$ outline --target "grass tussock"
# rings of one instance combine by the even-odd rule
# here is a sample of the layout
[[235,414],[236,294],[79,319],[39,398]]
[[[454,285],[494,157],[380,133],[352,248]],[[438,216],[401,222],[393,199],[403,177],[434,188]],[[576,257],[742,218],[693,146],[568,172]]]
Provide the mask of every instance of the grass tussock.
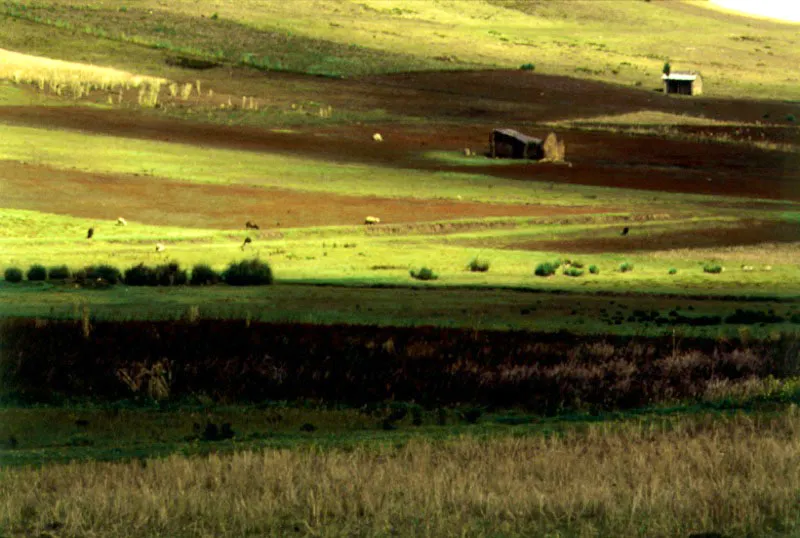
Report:
[[410,270],[409,273],[411,277],[417,280],[426,280],[424,281],[433,280],[437,280],[438,276],[433,270],[427,267],[423,267],[417,270]]
[[449,536],[455,530],[467,535],[540,536],[559,534],[573,536],[684,536],[712,531],[726,536],[783,535],[800,525],[796,494],[800,486],[800,471],[796,456],[800,449],[800,417],[794,407],[777,418],[702,416],[654,425],[598,423],[553,436],[488,438],[461,437],[445,441],[412,440],[399,447],[335,449],[275,449],[191,458],[180,456],[126,463],[74,463],[44,467],[0,470],[0,526],[14,533],[36,535],[57,527],[62,534],[125,537],[187,536],[187,522],[191,521],[191,535],[237,536],[252,535],[312,535],[341,536],[410,535]]

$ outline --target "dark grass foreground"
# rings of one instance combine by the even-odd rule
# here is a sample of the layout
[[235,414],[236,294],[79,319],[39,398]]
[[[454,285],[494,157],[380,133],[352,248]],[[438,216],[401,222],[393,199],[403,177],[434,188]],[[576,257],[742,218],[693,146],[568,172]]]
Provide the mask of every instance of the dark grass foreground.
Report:
[[569,409],[622,409],[698,396],[713,382],[771,375],[781,377],[796,375],[800,369],[800,341],[796,336],[748,344],[702,339],[598,337],[522,332],[502,332],[433,328],[400,328],[259,323],[242,321],[93,322],[89,321],[7,320],[0,325],[0,382],[5,397],[21,401],[57,403],[68,397],[113,400],[132,398],[178,399],[202,393],[220,402],[250,402],[305,399],[354,405],[391,400],[414,402],[430,407],[463,403],[508,407],[519,406],[542,414]]

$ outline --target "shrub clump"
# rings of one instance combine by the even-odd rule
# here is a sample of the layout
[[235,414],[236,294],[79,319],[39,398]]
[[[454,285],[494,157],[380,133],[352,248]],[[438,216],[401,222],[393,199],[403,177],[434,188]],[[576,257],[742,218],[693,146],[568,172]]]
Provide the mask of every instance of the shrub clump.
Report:
[[215,271],[207,264],[197,264],[192,269],[190,283],[192,285],[212,285],[218,283],[221,279],[220,274]]
[[534,275],[544,277],[553,275],[560,266],[560,262],[556,261],[554,262],[544,262],[537,265],[534,271]]
[[527,71],[534,71],[536,66],[532,63],[525,63],[527,64],[523,64],[520,66],[520,70]]
[[668,272],[671,275],[673,275],[677,273],[677,269],[675,268],[670,268]]
[[563,270],[563,274],[567,276],[575,277],[579,277],[583,275],[584,271],[575,267],[568,267]]
[[484,272],[488,271],[490,264],[488,260],[479,259],[475,258],[469,262],[468,267],[470,271],[475,272]]
[[69,268],[65,265],[58,266],[54,266],[49,268],[48,273],[48,280],[68,280],[72,276]]
[[188,279],[186,270],[182,270],[177,262],[170,262],[158,266],[154,269],[156,285],[162,286],[185,285]]
[[635,268],[633,264],[628,262],[625,262],[619,265],[619,271],[624,273],[627,272],[631,271]]
[[10,267],[5,269],[4,274],[4,279],[8,282],[17,283],[22,281],[23,277],[23,272],[18,268],[14,267]]
[[142,263],[139,264],[126,270],[124,274],[124,282],[129,286],[142,286],[153,285],[155,277],[153,270]]
[[251,285],[268,285],[273,283],[273,277],[271,269],[268,264],[257,259],[254,259],[230,264],[227,269],[223,272],[222,277],[227,284],[236,286]]
[[427,267],[421,267],[418,271],[410,270],[409,272],[411,277],[418,280],[434,280],[438,279],[438,275],[433,272],[433,270]]
[[47,274],[47,270],[43,265],[37,264],[32,264],[26,274],[27,280],[32,281],[42,281],[46,280]]
[[599,270],[598,266],[594,265],[590,265],[589,268],[589,272],[592,274],[599,274],[600,270]]
[[117,268],[106,264],[100,264],[102,265],[90,266],[85,268],[82,275],[86,280],[93,281],[101,280],[109,284],[116,284],[122,281],[122,274]]
[[723,271],[723,267],[721,265],[714,263],[708,263],[710,264],[706,264],[703,266],[703,270],[705,273],[709,273],[716,274],[720,273]]

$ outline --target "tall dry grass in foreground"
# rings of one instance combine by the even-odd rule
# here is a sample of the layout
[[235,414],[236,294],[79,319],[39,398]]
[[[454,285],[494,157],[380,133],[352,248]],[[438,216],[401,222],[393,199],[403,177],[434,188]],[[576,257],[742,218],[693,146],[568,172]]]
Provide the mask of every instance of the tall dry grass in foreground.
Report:
[[400,448],[319,449],[271,450],[189,459],[179,456],[133,463],[86,463],[48,466],[42,469],[4,469],[0,473],[0,526],[15,535],[35,535],[48,529],[67,536],[243,536],[247,535],[384,536],[481,536],[686,536],[693,532],[712,530],[730,536],[784,535],[800,531],[800,416],[794,407],[777,418],[690,416],[656,427],[637,424],[600,423],[575,430],[561,437],[464,437],[447,441],[415,440]]

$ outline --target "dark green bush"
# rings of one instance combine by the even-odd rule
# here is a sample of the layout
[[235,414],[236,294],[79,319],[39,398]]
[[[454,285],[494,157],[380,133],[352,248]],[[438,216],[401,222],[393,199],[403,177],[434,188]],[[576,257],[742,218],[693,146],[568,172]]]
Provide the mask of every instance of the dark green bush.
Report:
[[470,271],[475,272],[485,272],[489,270],[490,264],[488,260],[484,260],[475,258],[469,262],[468,267]]
[[527,71],[534,71],[535,69],[535,65],[532,63],[527,63],[520,66],[520,70]]
[[425,267],[421,267],[418,271],[410,270],[410,276],[415,279],[422,280],[434,280],[438,279],[438,275],[434,273],[432,269]]
[[141,263],[126,270],[124,274],[124,281],[127,286],[144,286],[155,285],[156,280],[154,272],[152,268],[146,266],[142,263]]
[[790,114],[786,116],[787,121],[791,122],[795,122],[796,120],[796,119],[795,115],[791,114]]
[[723,271],[723,267],[721,265],[714,263],[710,263],[703,266],[703,270],[705,273],[709,273],[716,274],[720,273]]
[[17,283],[22,281],[23,277],[23,272],[18,268],[14,267],[10,267],[4,270],[4,279],[8,282]]
[[628,272],[633,270],[634,269],[634,265],[633,264],[628,262],[623,262],[625,263],[620,264],[619,269],[620,272]]
[[553,275],[560,266],[560,262],[543,262],[536,266],[534,273],[537,276],[549,276]]
[[590,265],[589,268],[589,272],[592,274],[599,274],[600,270],[599,270],[598,266],[594,265]]
[[92,281],[102,280],[109,284],[116,284],[122,281],[122,276],[120,271],[115,267],[105,264],[101,264],[94,266],[89,266],[85,268],[85,279]]
[[578,261],[572,261],[570,264],[571,266],[575,268],[580,269],[584,268],[584,264],[582,262]]
[[675,268],[670,268],[668,272],[671,275],[673,275],[677,273],[677,269]]
[[54,266],[49,268],[48,273],[48,280],[67,280],[71,277],[71,273],[69,269],[66,265],[61,265],[59,266]]
[[224,281],[230,285],[238,286],[247,285],[268,285],[273,283],[273,277],[271,269],[268,264],[256,259],[233,263],[223,272],[222,277]]
[[183,285],[187,284],[187,271],[180,269],[178,262],[171,262],[157,266],[154,270],[156,285],[162,286]]
[[563,270],[563,274],[567,276],[575,277],[579,277],[583,275],[584,271],[574,267],[568,267]]
[[46,280],[47,274],[46,268],[42,265],[39,264],[35,264],[30,266],[29,270],[27,271],[26,276],[27,280],[32,281],[42,281]]
[[219,274],[206,264],[197,264],[192,268],[190,284],[193,285],[212,285],[220,282],[221,278]]

